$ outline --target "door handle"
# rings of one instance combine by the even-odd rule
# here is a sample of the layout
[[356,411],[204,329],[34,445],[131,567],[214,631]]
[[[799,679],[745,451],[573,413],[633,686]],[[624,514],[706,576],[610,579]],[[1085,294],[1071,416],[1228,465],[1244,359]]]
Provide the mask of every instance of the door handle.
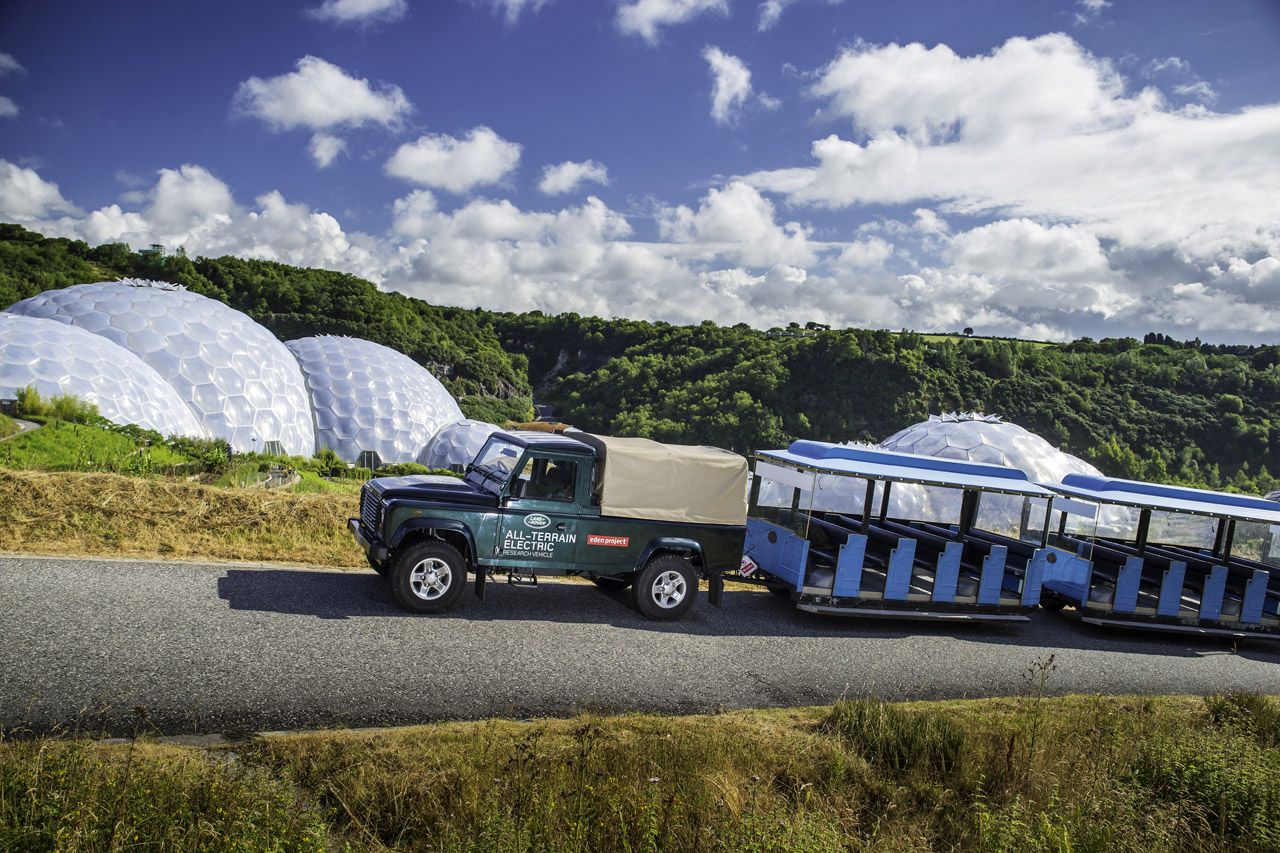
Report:
[[561,522],[556,525],[556,529],[559,531],[563,531],[567,529],[567,523]]

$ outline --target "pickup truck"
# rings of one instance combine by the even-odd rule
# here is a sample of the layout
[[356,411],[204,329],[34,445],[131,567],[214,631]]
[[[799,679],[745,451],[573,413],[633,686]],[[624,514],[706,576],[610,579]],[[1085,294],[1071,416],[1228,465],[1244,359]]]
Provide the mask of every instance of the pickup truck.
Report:
[[630,589],[637,609],[649,619],[670,620],[685,614],[694,604],[701,579],[707,579],[709,603],[719,606],[724,573],[740,568],[746,524],[747,460],[720,448],[667,445],[645,439],[604,437],[584,433],[494,432],[460,478],[426,475],[372,479],[361,489],[360,516],[347,523],[373,569],[388,578],[397,601],[407,609],[427,613],[445,610],[456,603],[471,572],[481,600],[488,577],[504,572],[511,584],[536,585],[539,576],[583,576],[605,589]]

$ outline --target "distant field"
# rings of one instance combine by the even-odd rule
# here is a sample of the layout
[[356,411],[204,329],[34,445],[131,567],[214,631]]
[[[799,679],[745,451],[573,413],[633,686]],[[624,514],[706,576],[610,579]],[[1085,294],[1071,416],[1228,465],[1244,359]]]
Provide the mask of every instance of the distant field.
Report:
[[1007,340],[1030,345],[1037,348],[1057,346],[1054,342],[976,335],[969,336],[953,334],[927,334],[919,334],[924,340],[935,342],[948,341],[956,343],[966,340]]
[[0,848],[314,850],[800,851],[899,850],[1262,850],[1280,846],[1280,702],[1262,697],[1162,698],[1073,696],[1041,700],[1033,683],[1021,699],[894,704],[861,699],[832,707],[729,712],[710,716],[667,717],[644,714],[519,722],[498,720],[355,732],[335,731],[257,738],[210,750],[151,742],[115,746],[49,738],[0,742]]
[[346,519],[358,513],[358,499],[355,491],[303,494],[210,486],[152,477],[131,477],[113,474],[0,470],[0,547],[10,552],[161,557],[278,562],[353,568],[367,565],[345,528]]

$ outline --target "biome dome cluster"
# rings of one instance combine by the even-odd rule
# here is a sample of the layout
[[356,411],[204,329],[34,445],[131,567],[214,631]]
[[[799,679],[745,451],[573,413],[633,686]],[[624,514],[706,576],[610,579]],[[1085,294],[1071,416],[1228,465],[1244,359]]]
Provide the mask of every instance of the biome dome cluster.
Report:
[[284,343],[243,312],[174,284],[132,280],[77,285],[44,292],[14,304],[0,314],[0,396],[12,397],[18,389],[32,385],[44,395],[70,394],[95,404],[102,416],[119,423],[135,424],[161,433],[225,439],[236,452],[271,451],[307,456],[329,447],[347,462],[369,461],[371,452],[379,463],[410,462],[419,457],[439,429],[464,418],[455,400],[433,375],[403,354],[379,344],[354,338],[320,336]]
[[79,285],[45,292],[19,302],[7,309],[11,313],[56,320],[107,338],[147,363],[174,389],[211,437],[225,439],[236,452],[262,450],[265,441],[279,442],[285,453],[309,456],[316,451],[315,435],[301,371],[288,349],[267,330],[236,309],[175,285],[128,280]]

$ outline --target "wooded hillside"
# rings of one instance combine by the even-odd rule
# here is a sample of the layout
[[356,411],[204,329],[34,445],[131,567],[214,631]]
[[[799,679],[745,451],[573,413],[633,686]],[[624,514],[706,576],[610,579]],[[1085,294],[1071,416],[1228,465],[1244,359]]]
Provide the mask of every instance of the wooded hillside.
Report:
[[458,397],[466,414],[491,420],[528,417],[533,395],[553,406],[558,417],[589,430],[730,447],[742,451],[782,444],[794,438],[878,440],[939,410],[980,410],[1001,414],[1116,475],[1264,492],[1279,485],[1267,471],[1280,469],[1280,348],[1169,341],[1161,335],[1055,344],[870,330],[789,329],[766,331],[707,322],[690,327],[622,319],[501,313],[442,307],[379,289],[349,274],[226,257],[213,259],[141,254],[117,243],[94,247],[78,241],[47,239],[12,224],[0,228],[0,306],[52,287],[127,276],[175,281],[246,312],[284,339],[322,333],[353,334],[395,347],[433,370]]

